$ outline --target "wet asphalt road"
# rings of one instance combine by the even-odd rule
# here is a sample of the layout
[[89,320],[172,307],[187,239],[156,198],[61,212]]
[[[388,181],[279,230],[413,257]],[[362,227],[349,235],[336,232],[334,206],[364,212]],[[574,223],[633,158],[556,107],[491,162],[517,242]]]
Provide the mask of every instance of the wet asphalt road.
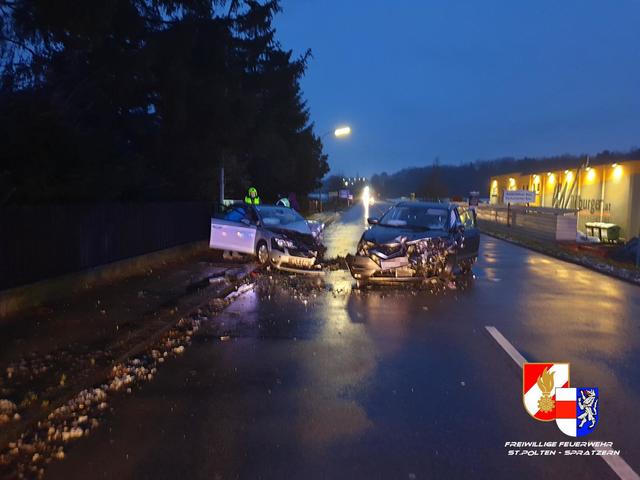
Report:
[[[597,431],[585,439],[611,441],[634,470],[640,471],[640,414],[640,288],[485,236],[474,277],[460,283],[458,289],[437,293],[399,289],[352,290],[353,282],[347,271],[330,272],[322,282],[264,274],[253,291],[245,294],[217,319],[219,325],[198,337],[184,355],[163,366],[155,380],[138,391],[112,400],[113,416],[89,438],[70,447],[66,461],[51,464],[48,478],[399,478],[615,478],[614,473],[600,457],[509,457],[505,441],[569,441],[553,423],[540,423],[527,416],[521,400],[521,370],[484,329],[492,324],[530,361],[570,361],[572,385],[600,387],[601,416]],[[364,226],[363,207],[355,207],[327,232],[330,255],[350,252]],[[219,341],[221,330],[232,333],[231,341]]]

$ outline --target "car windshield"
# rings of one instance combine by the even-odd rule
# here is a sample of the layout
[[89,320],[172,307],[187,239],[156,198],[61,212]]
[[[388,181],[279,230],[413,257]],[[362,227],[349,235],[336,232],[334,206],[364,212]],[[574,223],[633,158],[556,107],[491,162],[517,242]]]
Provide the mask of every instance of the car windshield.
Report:
[[256,209],[261,217],[263,224],[267,227],[277,227],[298,230],[308,230],[308,226],[305,219],[297,212],[294,209],[286,207],[268,206],[255,206]]
[[434,208],[415,205],[416,206],[396,206],[392,208],[384,214],[379,223],[380,225],[394,227],[403,227],[429,229],[444,229],[447,223],[448,215],[447,209],[441,208]]

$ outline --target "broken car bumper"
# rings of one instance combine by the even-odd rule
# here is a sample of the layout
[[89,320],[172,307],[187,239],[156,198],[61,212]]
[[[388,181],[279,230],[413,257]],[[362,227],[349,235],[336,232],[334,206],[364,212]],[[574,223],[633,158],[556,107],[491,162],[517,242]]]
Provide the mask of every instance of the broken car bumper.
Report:
[[323,272],[320,266],[316,264],[316,257],[312,256],[306,257],[291,255],[287,253],[273,249],[270,253],[271,262],[274,267],[284,271],[287,271],[295,273],[314,274],[322,274]]
[[391,259],[380,259],[379,263],[368,256],[348,254],[346,258],[346,262],[352,276],[358,280],[366,280],[374,282],[398,282],[422,280],[422,277],[416,277],[414,269],[410,265],[409,258],[405,256],[396,257]]

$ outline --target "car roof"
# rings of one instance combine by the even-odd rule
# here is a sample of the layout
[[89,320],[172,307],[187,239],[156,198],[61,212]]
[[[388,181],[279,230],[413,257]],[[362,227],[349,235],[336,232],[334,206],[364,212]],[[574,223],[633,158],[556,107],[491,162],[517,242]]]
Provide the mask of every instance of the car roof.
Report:
[[430,202],[418,201],[402,201],[395,205],[404,207],[413,206],[428,208],[440,208],[449,209],[453,207],[453,205],[449,203]]

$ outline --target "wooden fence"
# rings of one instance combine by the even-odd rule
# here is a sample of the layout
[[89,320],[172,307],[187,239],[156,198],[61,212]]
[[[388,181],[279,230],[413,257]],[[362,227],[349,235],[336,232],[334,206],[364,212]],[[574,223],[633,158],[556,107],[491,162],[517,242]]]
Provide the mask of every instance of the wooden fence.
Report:
[[53,205],[10,207],[0,209],[0,290],[14,287],[37,281],[102,265],[208,238],[210,226],[210,218],[213,209],[210,203],[178,203],[69,205]]

